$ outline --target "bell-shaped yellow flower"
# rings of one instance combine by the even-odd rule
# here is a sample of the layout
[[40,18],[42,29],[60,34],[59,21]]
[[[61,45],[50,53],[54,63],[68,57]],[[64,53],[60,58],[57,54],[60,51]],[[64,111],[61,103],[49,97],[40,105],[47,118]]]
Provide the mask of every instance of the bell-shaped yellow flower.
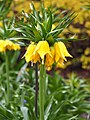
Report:
[[45,55],[48,54],[51,56],[52,56],[50,52],[50,50],[49,45],[47,41],[39,41],[36,47],[34,54],[38,53],[41,59],[44,60]]
[[63,42],[57,42],[54,44],[55,54],[55,61],[58,62],[60,60],[58,59],[62,59],[66,61],[67,61],[65,57],[72,57],[67,50],[67,49]]
[[14,44],[14,43],[8,40],[0,40],[0,52],[5,52],[7,50],[19,50],[20,48],[21,47],[17,44]]
[[38,61],[40,61],[40,57],[39,57],[38,53],[36,53],[34,54],[36,46],[34,43],[31,43],[28,47],[26,52],[24,56],[27,63],[28,62],[33,61],[31,62],[36,63]]
[[[26,62],[30,62],[30,61],[34,63],[36,63],[38,60],[40,63],[40,58],[43,62],[44,64],[44,59],[46,55],[46,62],[48,57],[49,58],[53,57],[52,56],[52,55],[50,51],[49,45],[47,41],[39,41],[37,45],[35,43],[31,43],[28,47],[26,52],[24,56],[26,61]],[[49,59],[47,60],[51,61]],[[51,64],[51,63],[50,62],[50,64]],[[49,65],[48,64],[48,66],[49,66]]]

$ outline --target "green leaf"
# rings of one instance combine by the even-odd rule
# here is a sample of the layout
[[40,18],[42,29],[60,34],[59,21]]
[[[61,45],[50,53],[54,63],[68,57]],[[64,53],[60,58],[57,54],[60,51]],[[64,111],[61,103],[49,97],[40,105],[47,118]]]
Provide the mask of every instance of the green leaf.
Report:
[[41,6],[42,18],[43,21],[47,21],[47,14],[46,10],[44,6],[44,3],[42,3]]
[[39,31],[36,30],[38,29],[33,29],[33,32],[35,36],[35,41],[37,42],[41,40],[42,40],[42,36],[40,35]]
[[80,8],[82,8],[88,10],[90,10],[90,4],[86,5],[85,5]]
[[58,34],[57,33],[62,31],[63,30],[65,29],[63,28],[59,29],[56,29],[52,31],[47,34],[47,38],[50,34],[51,35],[53,36],[54,34]]
[[63,21],[61,21],[59,25],[53,30],[55,30],[59,28],[59,29],[63,29],[62,30],[57,32],[57,33],[52,34],[52,35],[55,39],[64,29],[68,27],[68,24],[69,26],[72,21],[76,16],[72,17],[72,16],[74,13],[73,11],[73,13],[66,17],[65,15],[65,19],[64,17]]
[[71,41],[77,41],[79,39],[73,38],[56,38],[55,41],[60,41],[64,42]]
[[10,6],[13,0],[7,0],[9,1],[5,0],[2,0],[4,1],[0,1],[0,17],[5,17],[8,13],[10,10]]
[[47,20],[46,29],[47,33],[51,31],[52,27],[52,14],[50,10],[49,17]]
[[22,105],[21,109],[24,119],[25,120],[29,120],[28,113],[28,108],[23,106]]
[[33,15],[39,20],[38,14],[34,6],[33,2],[31,2],[30,7],[33,12]]
[[60,22],[60,19],[63,19],[59,17],[63,16],[62,15],[68,11],[65,10],[63,11],[59,14],[57,16],[53,15],[56,17],[54,17],[52,22],[53,24],[57,22]]
[[30,15],[38,24],[39,25],[42,37],[45,38],[46,36],[46,31],[44,27],[43,23],[40,22],[34,15],[30,14]]
[[50,36],[49,34],[49,37],[45,39],[48,41],[49,45],[51,45],[51,47],[54,43],[54,39],[51,34]]
[[0,119],[3,120],[13,120],[17,119],[12,112],[1,105],[0,106]]
[[49,102],[48,100],[48,104],[45,110],[44,119],[47,120],[48,120],[48,117],[50,113],[50,110],[52,106],[53,100],[53,96],[50,100]]

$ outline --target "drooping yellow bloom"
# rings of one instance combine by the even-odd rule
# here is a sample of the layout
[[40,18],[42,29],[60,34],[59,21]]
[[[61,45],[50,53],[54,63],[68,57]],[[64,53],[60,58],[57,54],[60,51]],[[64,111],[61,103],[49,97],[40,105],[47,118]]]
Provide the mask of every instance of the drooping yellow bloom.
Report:
[[67,61],[65,57],[72,57],[68,52],[66,48],[66,47],[63,42],[57,42],[54,44],[55,54],[55,61],[57,62],[61,59],[65,60],[66,61]]
[[53,45],[55,46],[53,48],[52,46],[50,50],[52,57],[51,56],[47,54],[46,56],[45,65],[48,70],[52,68],[52,64],[55,63],[57,64],[57,67],[62,67],[63,68],[64,63],[64,59],[66,62],[66,58],[64,57],[72,57],[68,52],[63,42],[57,42]]
[[39,41],[36,47],[34,54],[38,53],[41,59],[44,60],[45,55],[48,54],[51,56],[49,45],[47,41]]
[[31,62],[30,61],[34,63],[36,63],[38,60],[40,63],[40,59],[44,62],[45,55],[48,54],[51,56],[49,45],[47,41],[39,41],[37,45],[34,44],[36,43],[31,43],[27,49],[27,50],[24,56],[27,62]]
[[26,52],[24,56],[26,61],[26,62],[30,62],[31,61],[35,63],[38,61],[40,61],[40,55],[39,57],[38,53],[36,53],[34,54],[36,47],[37,46],[33,43],[31,43],[28,47]]
[[0,52],[5,52],[7,50],[19,50],[20,48],[21,47],[17,44],[14,44],[14,43],[8,40],[0,40]]
[[64,59],[66,62],[66,58],[64,57],[72,57],[68,52],[63,42],[57,42],[53,45],[55,46],[50,47],[47,41],[39,41],[37,44],[33,43],[31,43],[28,47],[26,52],[24,56],[26,61],[26,62],[30,62],[30,61],[34,63],[38,62],[36,61],[42,62],[43,60],[43,64],[44,63],[47,70],[50,70],[51,69],[54,62],[56,63],[58,67],[62,67],[64,64]]

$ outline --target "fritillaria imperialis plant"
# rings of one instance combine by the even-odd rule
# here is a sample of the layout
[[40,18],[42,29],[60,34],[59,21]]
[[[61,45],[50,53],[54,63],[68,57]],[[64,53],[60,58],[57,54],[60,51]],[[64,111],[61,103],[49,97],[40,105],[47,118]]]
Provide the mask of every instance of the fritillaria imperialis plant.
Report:
[[[66,57],[72,57],[67,50],[65,44],[63,43],[69,39],[63,39],[58,37],[58,35],[62,33],[62,32],[71,22],[74,18],[75,18],[74,13],[68,13],[66,16],[62,17],[63,13],[61,13],[58,17],[55,13],[56,10],[51,10],[51,8],[49,8],[45,9],[44,5],[42,3],[40,11],[37,11],[32,3],[30,6],[31,8],[31,12],[32,13],[28,14],[23,11],[23,17],[20,21],[17,28],[14,29],[22,34],[22,36],[18,38],[23,40],[20,41],[25,44],[27,47],[26,53],[24,55],[26,62],[30,62],[35,64],[39,63],[38,64],[40,68],[39,85],[39,104],[40,116],[40,120],[44,120],[44,109],[45,91],[45,76],[46,70],[51,70],[53,65],[54,64],[55,64],[59,67],[61,67],[64,65],[64,61],[67,61]],[[61,15],[61,19],[60,17]]]

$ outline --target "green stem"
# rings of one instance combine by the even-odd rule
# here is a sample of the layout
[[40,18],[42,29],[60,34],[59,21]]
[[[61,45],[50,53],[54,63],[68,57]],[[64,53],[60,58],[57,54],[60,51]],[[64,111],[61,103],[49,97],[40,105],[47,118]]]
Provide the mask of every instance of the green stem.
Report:
[[40,120],[44,120],[44,97],[45,99],[44,95],[45,97],[44,86],[45,81],[44,83],[45,78],[45,74],[44,76],[45,69],[43,64],[42,63],[40,69],[40,73],[39,86],[39,100],[40,114]]
[[7,85],[7,97],[6,100],[8,106],[9,103],[9,96],[10,98],[9,93],[9,64],[7,52],[5,52],[6,65],[6,73]]

